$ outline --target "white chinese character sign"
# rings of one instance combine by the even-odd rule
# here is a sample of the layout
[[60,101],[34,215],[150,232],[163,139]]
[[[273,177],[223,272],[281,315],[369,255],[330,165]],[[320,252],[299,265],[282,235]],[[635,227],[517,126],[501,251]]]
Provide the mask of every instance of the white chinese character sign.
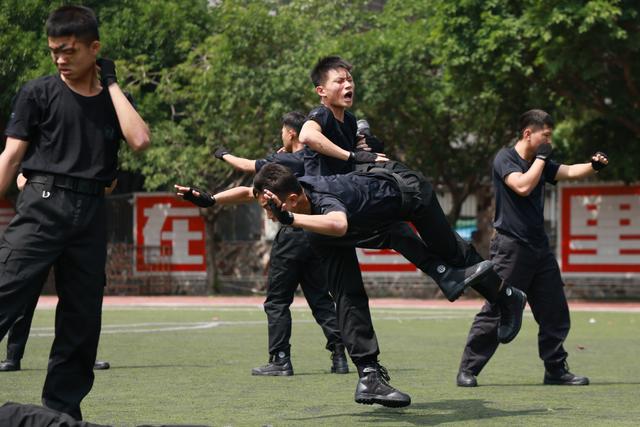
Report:
[[562,273],[615,274],[627,275],[640,272],[640,185],[562,185],[560,189],[560,222],[559,245]]
[[177,273],[206,274],[206,264],[205,225],[198,208],[188,202],[178,199],[172,193],[141,193],[135,195],[134,230],[136,246],[135,257],[135,271],[139,273]]

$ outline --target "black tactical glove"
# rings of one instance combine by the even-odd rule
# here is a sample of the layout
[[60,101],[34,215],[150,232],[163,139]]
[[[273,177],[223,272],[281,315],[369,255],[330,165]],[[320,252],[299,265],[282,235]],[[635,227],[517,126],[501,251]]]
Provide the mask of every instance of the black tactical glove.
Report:
[[384,153],[384,143],[375,136],[367,136],[365,139],[366,143],[371,149],[372,152],[379,153]]
[[371,163],[376,161],[377,155],[376,153],[365,151],[356,151],[350,153],[348,161],[356,163]]
[[536,152],[536,156],[535,157],[544,161],[546,161],[551,156],[553,149],[551,144],[547,143],[542,143],[538,148]]
[[[186,192],[184,193],[183,198],[188,201],[200,207],[204,208],[213,206],[216,202],[216,200],[213,196],[206,192],[197,188],[191,188]],[[198,196],[194,195],[194,190],[200,194]]]
[[267,203],[268,206],[271,211],[279,222],[284,225],[291,225],[294,220],[294,216],[291,212],[281,209],[281,207],[278,207],[273,199],[269,199]]
[[[607,163],[603,163],[602,161],[592,159],[591,162],[592,167],[595,171],[599,171],[607,166]],[[599,151],[595,153],[593,157],[594,157],[599,154],[599,155],[603,157],[608,161],[608,156],[604,153]]]
[[223,160],[223,156],[226,154],[230,154],[228,150],[227,149],[223,147],[218,147],[214,153],[214,157],[215,157],[218,159]]
[[100,67],[100,77],[103,87],[107,87],[112,84],[117,82],[116,71],[116,67],[114,61],[106,58],[100,58],[96,60],[96,64]]

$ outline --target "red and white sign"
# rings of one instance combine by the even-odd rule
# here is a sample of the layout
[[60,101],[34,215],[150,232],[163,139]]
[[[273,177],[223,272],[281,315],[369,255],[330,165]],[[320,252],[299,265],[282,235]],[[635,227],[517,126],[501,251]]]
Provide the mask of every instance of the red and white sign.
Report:
[[[381,250],[356,248],[361,273],[366,276],[395,276],[399,275],[406,276],[419,276],[423,273],[405,258],[397,252],[391,249],[383,249]],[[416,234],[418,233],[410,222],[409,224]]]
[[578,273],[617,275],[626,275],[640,272],[640,185],[562,185],[560,189],[560,213],[559,248],[562,273]]
[[163,274],[172,273],[179,273],[206,274],[205,224],[203,219],[200,215],[199,208],[188,202],[178,199],[172,193],[141,193],[135,195],[134,230],[136,247],[135,258],[135,272],[148,274],[153,273]]
[[395,251],[390,249],[377,250],[373,249],[365,249],[357,248],[357,254],[362,274],[372,276],[394,276],[398,275],[407,276],[419,276],[423,273],[408,261],[401,255]]

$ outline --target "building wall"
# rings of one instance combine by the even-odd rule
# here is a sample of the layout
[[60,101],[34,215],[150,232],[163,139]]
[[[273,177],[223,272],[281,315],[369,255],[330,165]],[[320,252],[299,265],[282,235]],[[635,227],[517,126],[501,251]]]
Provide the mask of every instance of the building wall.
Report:
[[[142,274],[135,269],[135,259],[148,251],[163,252],[166,248],[139,246],[135,240],[134,197],[130,194],[108,197],[109,207],[107,281],[106,295],[146,295],[179,294],[201,295],[214,293],[229,294],[248,294],[264,292],[265,288],[271,242],[278,227],[265,220],[261,210],[257,205],[249,205],[233,210],[223,210],[216,224],[214,242],[216,267],[214,275],[203,273],[190,274],[173,271],[170,255],[166,257],[167,263],[156,265],[152,274]],[[640,299],[640,273],[609,275],[579,274],[571,273],[563,276],[568,298],[585,299]],[[367,271],[366,262],[380,262],[375,257],[362,260],[365,285],[371,297],[390,296],[424,298],[443,298],[433,280],[420,272],[390,273],[378,273]],[[553,248],[558,251],[560,219],[558,194],[550,188],[547,201],[546,224]],[[0,227],[6,226],[12,215],[12,205],[5,201],[0,206]],[[462,213],[464,217],[473,217],[475,203],[472,198],[465,203]],[[45,292],[54,292],[53,279],[51,276],[45,288]],[[440,195],[441,203],[446,212],[449,205],[448,197]],[[640,231],[633,229],[627,235],[640,235]],[[629,223],[633,228],[638,226],[635,218]],[[466,297],[478,297],[472,291]]]

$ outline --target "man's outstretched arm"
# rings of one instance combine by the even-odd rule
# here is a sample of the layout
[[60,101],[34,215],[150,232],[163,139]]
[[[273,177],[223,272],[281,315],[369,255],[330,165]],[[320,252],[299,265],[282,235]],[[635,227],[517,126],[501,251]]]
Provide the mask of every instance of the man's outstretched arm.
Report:
[[177,196],[193,203],[201,207],[209,207],[216,204],[225,205],[231,205],[247,203],[255,200],[252,187],[241,186],[232,188],[210,196],[210,194],[202,190],[195,188],[176,184],[174,186]]
[[255,173],[256,171],[255,167],[256,161],[232,155],[226,148],[220,147],[215,151],[214,156],[219,159],[224,161],[231,165],[235,169],[247,173]]

